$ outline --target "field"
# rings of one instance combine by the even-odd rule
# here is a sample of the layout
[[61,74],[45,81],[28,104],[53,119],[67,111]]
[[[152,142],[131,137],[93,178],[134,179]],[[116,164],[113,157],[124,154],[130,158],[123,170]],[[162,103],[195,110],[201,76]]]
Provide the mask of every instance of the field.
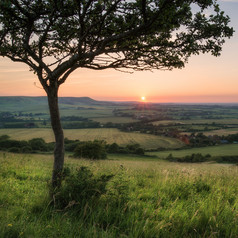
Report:
[[211,131],[205,132],[203,133],[207,136],[212,135],[222,135],[237,134],[238,132],[238,128],[230,128],[228,129],[213,130]]
[[[143,161],[143,157],[136,161],[129,158],[122,160],[118,157],[103,161],[94,161],[78,160],[66,158],[66,166],[73,167],[85,166],[93,172],[95,177],[104,174],[114,174],[113,178],[106,184],[106,190],[101,188],[101,192],[88,197],[87,195],[90,191],[88,187],[93,180],[90,176],[81,181],[87,187],[81,192],[87,192],[80,195],[80,200],[74,200],[70,197],[65,206],[60,208],[52,204],[48,197],[48,186],[53,162],[51,156],[41,155],[17,155],[0,152],[0,237],[8,238],[13,237],[105,237],[109,238],[120,237],[131,237],[135,238],[148,237],[237,237],[238,231],[238,167],[233,165],[203,164],[184,164],[170,163],[158,160],[148,161]],[[68,183],[64,183],[62,191],[66,191]]]
[[201,119],[183,120],[166,120],[153,122],[153,124],[157,125],[164,124],[172,124],[176,123],[183,124],[200,124],[198,125],[205,124],[214,124],[212,123],[219,124],[229,124],[238,125],[238,119],[236,118],[228,118],[226,119]]
[[[106,142],[111,144],[115,142],[116,143],[123,146],[136,143],[140,144],[143,148],[150,149],[155,149],[159,147],[170,148],[172,149],[181,147],[185,144],[176,139],[160,136],[156,136],[147,134],[122,132],[117,129],[109,128],[98,128],[94,129],[70,129],[64,130],[65,136],[69,139],[75,140],[77,139],[81,141],[100,140],[105,140]],[[46,140],[44,141],[50,142],[54,141],[53,133],[52,133],[51,129],[39,128],[34,128],[30,129],[0,129],[0,135],[8,134],[12,139],[23,140],[28,140],[34,138],[42,138]]]
[[171,154],[175,157],[182,157],[193,154],[194,153],[202,153],[200,154],[205,155],[209,154],[212,156],[237,156],[237,163],[238,161],[238,144],[231,144],[227,145],[211,146],[210,146],[198,148],[185,149],[179,150],[171,150],[163,151],[151,152],[147,154],[159,156],[157,157],[160,158],[165,158],[170,154]]

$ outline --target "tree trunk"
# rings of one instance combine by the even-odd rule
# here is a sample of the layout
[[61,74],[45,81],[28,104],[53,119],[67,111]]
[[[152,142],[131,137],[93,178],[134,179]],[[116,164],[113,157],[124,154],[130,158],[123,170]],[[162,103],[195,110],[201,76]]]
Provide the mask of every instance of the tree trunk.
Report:
[[51,125],[54,133],[55,139],[54,160],[53,170],[52,175],[52,185],[53,189],[59,188],[61,186],[62,174],[64,162],[64,137],[63,130],[61,125],[59,109],[58,104],[58,87],[50,87],[47,93],[48,97],[48,101],[51,120]]

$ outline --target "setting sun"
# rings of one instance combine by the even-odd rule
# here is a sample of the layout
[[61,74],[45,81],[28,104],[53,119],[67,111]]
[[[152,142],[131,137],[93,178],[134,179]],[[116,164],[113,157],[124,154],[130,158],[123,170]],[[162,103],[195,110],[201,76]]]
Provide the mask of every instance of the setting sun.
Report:
[[143,101],[147,100],[146,99],[145,96],[142,96],[141,99]]

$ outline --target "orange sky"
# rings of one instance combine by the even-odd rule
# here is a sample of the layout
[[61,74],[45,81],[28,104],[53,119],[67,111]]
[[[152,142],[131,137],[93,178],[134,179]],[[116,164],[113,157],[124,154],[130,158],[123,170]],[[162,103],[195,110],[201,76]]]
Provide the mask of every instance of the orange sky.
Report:
[[[94,71],[92,70],[79,69],[72,74],[60,88],[60,96],[72,96],[77,97],[88,96],[98,100],[140,100],[142,95],[146,97],[146,101],[159,102],[238,102],[238,62],[237,58],[238,52],[238,1],[235,0],[231,1],[219,1],[221,7],[231,18],[231,24],[236,31],[232,39],[226,41],[221,56],[217,58],[209,55],[205,55],[193,56],[183,70],[164,71],[144,72],[136,72],[132,74],[123,73],[113,70]],[[37,77],[31,72],[29,72],[29,68],[23,64],[19,63],[14,63],[7,59],[0,57],[0,96],[13,96],[17,95],[28,96],[40,96],[46,94],[40,87]]]

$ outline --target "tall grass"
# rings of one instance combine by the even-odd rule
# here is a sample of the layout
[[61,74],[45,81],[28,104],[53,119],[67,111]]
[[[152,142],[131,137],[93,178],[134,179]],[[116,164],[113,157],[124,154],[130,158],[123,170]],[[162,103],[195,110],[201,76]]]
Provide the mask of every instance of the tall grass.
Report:
[[180,164],[161,161],[137,161],[117,160],[93,161],[66,159],[66,167],[70,168],[66,172],[62,188],[56,194],[53,202],[48,198],[48,183],[51,173],[52,160],[50,156],[32,155],[17,155],[5,153],[0,153],[0,237],[114,237],[238,237],[238,167],[229,165],[207,164]]

